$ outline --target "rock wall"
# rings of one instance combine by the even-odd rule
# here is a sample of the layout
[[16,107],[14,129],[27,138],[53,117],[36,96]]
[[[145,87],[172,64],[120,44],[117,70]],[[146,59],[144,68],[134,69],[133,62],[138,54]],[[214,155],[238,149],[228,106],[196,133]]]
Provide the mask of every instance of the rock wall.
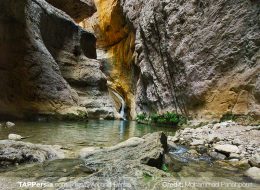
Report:
[[20,118],[29,117],[33,115],[61,115],[85,117],[87,113],[92,117],[113,117],[113,106],[108,94],[108,90],[106,84],[106,78],[99,68],[100,64],[96,59],[96,39],[94,35],[81,29],[74,22],[69,16],[42,0],[1,0],[0,6],[3,10],[0,15],[0,32],[1,36],[0,41],[0,85],[1,89],[0,96],[0,115],[20,117]]
[[[43,0],[22,0],[18,2],[13,0],[2,0],[0,6],[3,10],[0,16],[0,74],[1,78],[0,85],[0,115],[14,115],[18,117],[23,117],[32,113],[43,114],[62,114],[73,113],[79,115],[88,112],[90,117],[114,118],[114,106],[110,97],[114,98],[114,103],[118,113],[122,106],[119,100],[107,89],[107,79],[109,89],[114,90],[125,99],[130,119],[135,117],[137,113],[146,112],[150,113],[159,112],[174,111],[197,118],[203,118],[207,119],[220,118],[226,114],[249,115],[259,118],[260,114],[260,24],[259,20],[260,6],[259,1],[241,0],[194,0],[190,1],[176,0],[171,1],[165,0],[96,0],[80,1],[73,0],[62,3],[58,0],[47,0],[62,11],[58,10]],[[82,30],[74,21],[76,21],[89,32]],[[72,16],[73,20],[63,12]]]
[[127,19],[132,23],[136,32],[135,49],[136,57],[135,64],[140,68],[141,74],[139,74],[135,92],[137,112],[155,112],[176,111],[199,118],[221,118],[225,113],[240,114],[251,114],[257,117],[260,116],[259,86],[260,80],[260,49],[260,24],[259,20],[260,12],[260,5],[259,1],[231,0],[195,0],[191,1],[175,0],[170,1],[164,0],[160,1],[154,0],[121,0],[121,6]]
[[65,12],[69,15],[77,22],[79,22],[83,20],[88,17],[92,16],[96,11],[96,8],[94,4],[93,0],[65,0],[67,1],[61,0],[45,0],[57,8],[64,11]]

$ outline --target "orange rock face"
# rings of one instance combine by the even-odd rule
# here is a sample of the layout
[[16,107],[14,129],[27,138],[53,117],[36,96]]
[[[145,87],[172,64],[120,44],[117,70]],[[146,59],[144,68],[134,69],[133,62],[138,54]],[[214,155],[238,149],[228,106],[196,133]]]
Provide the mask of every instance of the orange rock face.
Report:
[[134,30],[124,17],[122,9],[120,6],[120,1],[116,0],[95,0],[95,4],[97,8],[97,12],[90,18],[87,19],[80,23],[79,23],[82,27],[95,33],[97,40],[97,48],[101,53],[100,57],[98,54],[98,59],[103,60],[104,68],[104,73],[108,76],[109,84],[110,88],[118,92],[125,100],[128,106],[128,112],[132,118],[135,116],[135,110],[134,106],[135,104],[133,88],[134,61],[134,57],[135,35]]

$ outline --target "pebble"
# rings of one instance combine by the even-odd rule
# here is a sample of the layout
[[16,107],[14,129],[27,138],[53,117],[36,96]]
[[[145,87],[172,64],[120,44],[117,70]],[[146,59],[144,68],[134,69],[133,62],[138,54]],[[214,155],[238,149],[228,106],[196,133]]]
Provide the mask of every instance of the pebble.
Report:
[[6,127],[14,127],[15,125],[16,124],[9,121],[7,122],[6,123]]

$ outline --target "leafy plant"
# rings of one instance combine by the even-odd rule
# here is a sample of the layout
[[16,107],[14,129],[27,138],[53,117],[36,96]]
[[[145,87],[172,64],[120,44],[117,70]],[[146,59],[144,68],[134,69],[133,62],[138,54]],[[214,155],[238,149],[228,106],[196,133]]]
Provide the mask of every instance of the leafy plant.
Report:
[[154,114],[148,115],[146,113],[138,114],[136,120],[140,122],[145,121],[147,121],[153,123],[163,124],[180,125],[185,124],[187,122],[187,118],[179,114],[172,112],[167,112],[163,114],[152,113]]
[[136,118],[137,121],[144,121],[148,118],[147,117],[146,113],[140,113],[142,114],[138,114]]
[[163,164],[161,169],[165,172],[169,171],[168,166],[165,164]]

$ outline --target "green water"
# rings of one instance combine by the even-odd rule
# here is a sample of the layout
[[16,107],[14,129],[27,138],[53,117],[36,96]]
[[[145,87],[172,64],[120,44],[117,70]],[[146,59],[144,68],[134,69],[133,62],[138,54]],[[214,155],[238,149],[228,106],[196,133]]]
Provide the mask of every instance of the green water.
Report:
[[27,138],[22,141],[41,144],[56,145],[60,145],[63,147],[76,151],[83,147],[90,146],[111,146],[128,139],[132,137],[141,137],[146,134],[158,131],[165,131],[165,133],[169,135],[173,135],[177,128],[165,127],[154,127],[137,123],[133,121],[123,121],[94,120],[87,122],[76,122],[78,123],[71,122],[15,122],[16,124],[13,128],[0,127],[0,140],[7,139],[9,134],[12,133],[20,135]]

